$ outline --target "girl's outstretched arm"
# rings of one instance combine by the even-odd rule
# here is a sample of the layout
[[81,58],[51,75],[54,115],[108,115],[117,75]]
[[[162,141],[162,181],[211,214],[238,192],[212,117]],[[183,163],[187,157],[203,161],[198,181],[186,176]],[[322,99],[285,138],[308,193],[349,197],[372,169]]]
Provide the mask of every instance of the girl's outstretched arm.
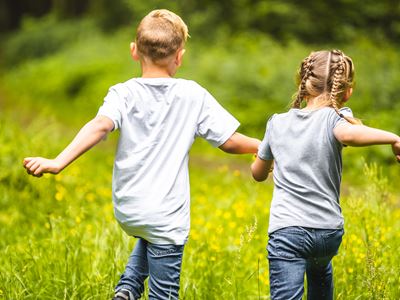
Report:
[[86,124],[79,132],[70,144],[54,159],[48,159],[41,157],[28,157],[24,159],[23,164],[29,174],[37,177],[41,177],[45,173],[57,174],[72,162],[104,138],[114,127],[113,121],[107,117],[103,116],[97,116]]
[[273,160],[264,160],[260,158],[257,156],[255,161],[252,163],[251,168],[252,175],[255,180],[260,182],[266,180],[273,164]]
[[393,133],[386,131],[374,128],[369,127],[364,125],[355,125],[347,123],[341,123],[333,130],[336,138],[343,144],[350,146],[366,146],[373,145],[388,144],[392,145],[392,150],[398,161],[400,161],[400,137]]

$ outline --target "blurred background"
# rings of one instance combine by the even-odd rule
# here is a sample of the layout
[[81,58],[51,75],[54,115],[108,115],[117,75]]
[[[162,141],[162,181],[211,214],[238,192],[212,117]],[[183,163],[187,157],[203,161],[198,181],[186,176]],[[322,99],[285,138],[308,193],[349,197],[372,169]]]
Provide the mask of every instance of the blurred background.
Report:
[[[140,74],[138,66],[130,60],[128,48],[129,42],[135,38],[135,28],[141,18],[151,10],[158,8],[167,8],[179,14],[188,25],[191,37],[186,45],[188,49],[184,64],[177,76],[195,80],[205,87],[242,122],[242,131],[262,138],[266,118],[273,113],[286,110],[296,89],[294,82],[295,74],[301,60],[313,50],[339,48],[354,59],[356,70],[356,90],[349,104],[356,116],[369,125],[380,126],[400,133],[400,123],[396,114],[400,109],[400,58],[398,54],[400,37],[400,2],[395,0],[372,1],[348,0],[323,1],[267,0],[180,1],[90,0],[43,0],[39,1],[19,0],[1,0],[0,5],[0,26],[1,36],[0,65],[1,74],[0,85],[2,102],[12,102],[13,106],[38,111],[49,110],[52,116],[74,123],[82,123],[82,117],[93,116],[110,86]],[[392,161],[390,149],[377,147],[363,152],[365,156],[379,157],[380,161]]]
[[[72,139],[83,124],[95,116],[110,86],[141,75],[139,67],[130,57],[129,44],[135,37],[135,29],[141,19],[150,11],[157,8],[166,8],[178,13],[188,25],[191,36],[186,45],[187,51],[177,77],[195,80],[202,85],[241,122],[240,132],[260,138],[264,135],[266,121],[273,113],[286,111],[296,90],[295,75],[301,61],[313,50],[341,49],[354,60],[356,73],[356,87],[348,105],[365,124],[400,133],[400,2],[396,0],[339,0],[325,1],[303,0],[186,0],[176,1],[146,0],[0,0],[0,253],[0,299],[109,299],[135,240],[124,235],[114,219],[111,198],[111,176],[117,134],[111,134],[109,140],[101,143],[60,174],[39,179],[26,175],[21,160],[27,156],[55,157]],[[250,156],[230,156],[212,148],[203,141],[195,141],[190,160],[192,219],[190,238],[185,250],[181,283],[181,299],[269,299],[268,267],[265,257],[269,208],[273,187],[271,179],[261,184],[254,183],[249,174]],[[400,225],[399,165],[395,161],[389,146],[376,146],[365,148],[345,148],[343,152],[344,169],[341,202],[345,219],[345,237],[335,261],[335,299],[400,299],[399,255]]]

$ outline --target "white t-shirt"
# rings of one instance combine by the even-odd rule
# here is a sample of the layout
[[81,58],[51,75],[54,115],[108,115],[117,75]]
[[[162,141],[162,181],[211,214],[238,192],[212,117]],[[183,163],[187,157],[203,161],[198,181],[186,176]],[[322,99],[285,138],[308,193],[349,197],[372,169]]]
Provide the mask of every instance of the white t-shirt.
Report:
[[142,238],[154,244],[170,244],[183,245],[187,240],[190,224],[190,195],[188,165],[188,153],[195,138],[199,136],[205,139],[216,148],[226,142],[239,126],[239,122],[222,107],[206,90],[193,81],[171,78],[135,78],[111,87],[98,114],[110,118],[120,133],[113,173],[113,198],[115,215],[122,228],[130,235]]

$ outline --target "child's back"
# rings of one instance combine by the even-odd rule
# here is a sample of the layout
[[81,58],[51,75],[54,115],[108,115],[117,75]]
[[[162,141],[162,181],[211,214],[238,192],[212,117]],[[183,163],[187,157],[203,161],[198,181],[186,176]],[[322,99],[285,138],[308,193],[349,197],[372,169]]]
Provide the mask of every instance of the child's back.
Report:
[[184,244],[188,235],[190,222],[189,218],[190,198],[188,166],[188,153],[196,136],[203,137],[215,146],[219,146],[233,134],[239,125],[238,121],[225,111],[207,91],[193,81],[170,78],[135,78],[111,88],[98,114],[109,117],[120,130],[120,137],[114,166],[113,183],[113,196],[116,217],[126,232],[134,236],[139,236],[153,244]]
[[40,177],[44,173],[58,173],[74,160],[101,140],[112,130],[120,129],[120,134],[113,176],[113,198],[116,217],[126,232],[138,238],[125,270],[116,287],[115,300],[139,299],[144,291],[144,282],[148,276],[149,299],[177,299],[179,294],[179,279],[184,245],[188,237],[190,220],[189,197],[188,152],[196,136],[203,137],[214,146],[228,153],[256,153],[260,140],[250,138],[235,132],[240,123],[219,105],[207,91],[192,81],[173,78],[181,63],[185,51],[184,47],[188,34],[187,26],[178,15],[166,10],[156,10],[149,13],[139,24],[135,41],[130,44],[131,54],[134,59],[140,61],[142,76],[114,86],[110,90],[96,117],[85,125],[70,144],[54,159],[35,157],[25,158],[24,165],[29,174]]
[[268,123],[267,135],[259,149],[269,149],[262,158],[266,160],[274,158],[274,174],[275,188],[271,208],[269,232],[289,226],[300,226],[318,228],[340,228],[344,225],[339,204],[339,192],[341,177],[342,161],[341,154],[342,144],[334,137],[333,130],[339,123],[345,121],[331,108],[327,107],[311,111],[296,109],[291,109],[286,113],[274,115]]
[[[265,180],[273,162],[274,166],[273,172],[275,185],[270,212],[269,241],[267,247],[269,264],[271,300],[301,299],[304,291],[304,275],[307,275],[307,299],[333,299],[333,270],[331,260],[337,253],[344,233],[342,216],[339,201],[339,196],[342,166],[341,152],[344,145],[353,146],[364,146],[376,144],[391,144],[393,152],[400,162],[400,137],[392,133],[364,126],[351,116],[351,111],[341,107],[351,97],[354,77],[354,66],[351,58],[337,50],[312,52],[301,64],[298,75],[298,91],[290,111],[283,114],[275,115],[269,120],[264,139],[259,148],[258,156],[252,166],[253,177],[259,181]],[[303,101],[307,105],[301,109]]]

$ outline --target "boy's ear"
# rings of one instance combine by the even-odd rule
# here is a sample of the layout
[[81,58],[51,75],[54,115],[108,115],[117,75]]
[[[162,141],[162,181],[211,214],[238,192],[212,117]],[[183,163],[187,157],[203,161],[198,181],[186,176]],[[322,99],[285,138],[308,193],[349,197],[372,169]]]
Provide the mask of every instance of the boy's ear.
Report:
[[180,67],[182,63],[183,57],[183,56],[186,51],[186,50],[182,48],[178,50],[176,54],[175,63],[178,67]]
[[136,43],[132,42],[130,44],[130,51],[132,58],[136,61],[138,61],[140,58],[140,56],[139,56],[137,48]]

